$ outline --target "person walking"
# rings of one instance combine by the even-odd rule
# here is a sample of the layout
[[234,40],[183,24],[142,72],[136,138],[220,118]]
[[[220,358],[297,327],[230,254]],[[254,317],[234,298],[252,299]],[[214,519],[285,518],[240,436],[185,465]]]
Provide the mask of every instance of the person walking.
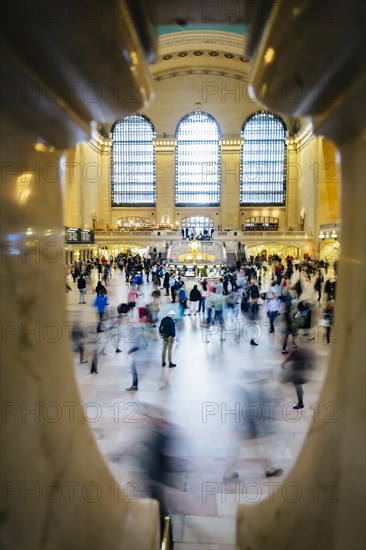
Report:
[[317,301],[319,302],[321,301],[322,289],[322,285],[324,280],[321,272],[320,269],[319,269],[316,275],[314,287],[314,290],[318,293],[318,297]]
[[168,353],[169,368],[176,367],[176,364],[172,362],[172,350],[175,340],[176,333],[175,322],[174,318],[175,312],[174,310],[170,310],[167,316],[162,319],[159,328],[159,332],[162,337],[163,341],[162,356],[162,367],[166,367],[166,354]]
[[132,312],[133,315],[133,311],[136,305],[137,299],[139,295],[139,294],[134,284],[132,284],[130,290],[129,290],[127,299],[130,310],[128,310]]
[[293,408],[296,410],[304,408],[303,394],[304,396],[303,386],[308,380],[308,373],[313,368],[314,362],[314,358],[312,353],[309,349],[303,348],[297,348],[292,350],[283,362],[281,366],[284,371],[282,378],[282,383],[293,383],[295,386],[298,402]]
[[164,275],[163,284],[163,288],[164,288],[166,292],[166,296],[169,296],[169,286],[170,288],[169,280],[170,278],[169,271],[166,271]]
[[171,303],[175,303],[177,288],[177,282],[174,274],[173,273],[170,277],[169,282],[171,293],[171,299],[172,297]]
[[79,304],[84,304],[86,303],[85,299],[86,287],[86,281],[82,273],[81,273],[78,279],[77,286],[78,286],[79,294]]
[[197,284],[195,284],[192,289],[189,296],[190,304],[190,313],[196,315],[198,311],[201,299],[202,298],[201,293],[198,289],[198,288]]
[[107,295],[102,294],[98,294],[95,299],[94,303],[94,307],[95,307],[99,316],[100,323],[103,320],[105,312],[105,308],[107,307],[108,303],[106,296]]
[[141,348],[141,346],[137,345],[135,345],[128,350],[128,358],[130,363],[130,367],[132,378],[132,382],[130,387],[126,388],[126,391],[133,392],[138,391],[138,377],[136,365],[136,352],[138,352]]
[[95,292],[97,295],[100,294],[106,295],[107,293],[106,287],[104,286],[100,280],[99,279],[95,288]]
[[199,303],[198,312],[198,313],[202,311],[204,314],[205,312],[205,307],[207,292],[207,281],[204,277],[200,282],[202,290],[201,293],[201,298]]
[[85,340],[83,330],[79,323],[74,323],[72,327],[72,331],[71,333],[73,344],[73,349],[74,351],[79,353],[79,362],[82,363],[87,363],[87,359],[86,361],[84,355],[85,350],[84,341]]
[[323,313],[324,324],[325,328],[326,341],[328,345],[330,344],[330,340],[331,332],[334,320],[334,302],[332,299],[328,301]]
[[179,308],[180,316],[183,317],[185,316],[185,310],[187,307],[187,297],[185,289],[185,285],[183,282],[178,292],[179,302]]
[[274,290],[273,292],[272,290],[271,297],[267,299],[267,301],[266,308],[270,323],[270,333],[274,333],[274,322],[281,308],[281,302],[279,298],[278,299],[277,294]]
[[293,311],[291,296],[289,293],[285,295],[283,303],[284,305],[283,317],[284,327],[283,333],[284,335],[282,349],[282,354],[288,354],[287,347],[288,343],[288,339],[291,334],[292,338],[292,347],[295,348],[296,346],[296,337],[297,333],[296,324],[293,319]]
[[250,316],[251,320],[254,321],[257,316],[258,310],[258,301],[260,297],[260,293],[258,285],[255,279],[251,279],[251,284],[249,287],[248,292],[250,307],[249,306]]
[[143,278],[140,271],[139,271],[134,275],[133,279],[133,283],[136,287],[137,292],[140,292],[140,289],[143,283]]

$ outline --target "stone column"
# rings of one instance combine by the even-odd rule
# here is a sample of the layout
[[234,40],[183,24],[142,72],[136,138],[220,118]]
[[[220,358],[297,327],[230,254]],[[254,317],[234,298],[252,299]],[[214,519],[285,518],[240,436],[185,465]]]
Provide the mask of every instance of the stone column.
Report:
[[12,168],[3,176],[1,225],[2,250],[1,290],[2,294],[1,307],[3,355],[2,360],[2,395],[3,399],[2,440],[4,446],[2,459],[3,507],[2,535],[7,548],[118,548],[127,549],[158,548],[158,502],[147,500],[129,504],[122,489],[114,479],[98,449],[84,413],[76,383],[71,353],[70,330],[66,313],[61,184],[47,175],[60,170],[61,153],[48,151],[44,148],[37,152],[33,140],[19,127],[3,122],[3,132],[14,137],[3,144],[2,161]]
[[[63,2],[55,2],[57,17],[50,18],[39,2],[3,4],[2,76],[12,89],[5,92],[1,123],[2,146],[1,219],[2,262],[1,279],[1,322],[2,335],[1,380],[2,414],[2,474],[1,532],[3,548],[42,549],[157,549],[159,545],[159,517],[158,502],[148,499],[128,504],[126,495],[113,477],[97,446],[86,418],[75,379],[65,298],[64,237],[62,210],[62,151],[90,138],[91,122],[114,120],[141,109],[153,92],[144,59],[150,48],[146,32],[143,50],[137,29],[132,28],[133,17],[127,11],[127,3],[111,0],[95,3],[99,17],[86,17],[76,4],[71,17]],[[135,90],[129,103],[114,95],[113,88]],[[120,52],[134,52],[134,60]]]
[[242,222],[239,221],[240,207],[240,160],[242,139],[222,139],[220,143],[221,145],[221,194],[220,209],[221,213],[220,222],[223,227],[228,228],[238,228]]
[[156,168],[157,179],[156,186],[156,224],[166,223],[175,224],[175,162],[176,140],[172,139],[163,139],[159,138],[155,140]]
[[[240,506],[238,512],[237,537],[239,549],[286,550],[294,548],[298,550],[359,550],[366,546],[364,523],[365,511],[365,265],[365,120],[364,101],[366,86],[364,59],[364,35],[358,22],[365,17],[365,5],[358,2],[338,2],[336,19],[319,22],[313,16],[316,2],[307,2],[308,11],[293,11],[293,17],[284,23],[283,14],[285,2],[280,0],[275,6],[268,22],[255,37],[263,40],[258,49],[267,53],[269,45],[275,54],[274,62],[265,63],[258,55],[251,78],[259,85],[271,81],[272,75],[277,74],[278,93],[273,95],[262,85],[265,105],[287,112],[311,116],[315,134],[332,140],[338,148],[341,161],[341,251],[335,309],[335,328],[326,378],[314,415],[314,420],[297,461],[281,484],[273,480],[271,497],[254,506]],[[282,92],[292,83],[295,73],[300,92],[297,101],[286,101]],[[287,43],[293,43],[294,56],[283,45]],[[307,150],[308,170],[314,166]],[[275,30],[279,28],[280,22],[284,25],[281,37]],[[315,45],[321,42],[325,45],[321,50]],[[337,64],[329,63],[330,54]],[[316,55],[317,64],[310,63]]]
[[[342,161],[342,226],[341,249],[343,253],[340,259],[336,309],[337,340],[332,346],[328,372],[313,423],[296,465],[284,483],[276,485],[271,499],[264,501],[257,506],[240,506],[238,516],[238,541],[240,549],[257,548],[264,550],[276,550],[280,548],[315,549],[359,549],[365,546],[363,523],[365,512],[364,488],[365,484],[365,374],[364,370],[365,298],[365,260],[363,252],[365,248],[365,165],[364,134],[359,134],[340,146]],[[287,482],[294,484],[299,498],[292,502],[283,497]]]

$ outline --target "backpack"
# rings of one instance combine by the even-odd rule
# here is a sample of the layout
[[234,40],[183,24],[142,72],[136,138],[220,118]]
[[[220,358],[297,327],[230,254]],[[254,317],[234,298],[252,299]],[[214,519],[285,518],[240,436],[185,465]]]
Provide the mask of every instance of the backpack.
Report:
[[163,318],[161,321],[159,328],[159,332],[160,336],[165,337],[163,336],[168,336],[168,332],[166,324],[166,318]]

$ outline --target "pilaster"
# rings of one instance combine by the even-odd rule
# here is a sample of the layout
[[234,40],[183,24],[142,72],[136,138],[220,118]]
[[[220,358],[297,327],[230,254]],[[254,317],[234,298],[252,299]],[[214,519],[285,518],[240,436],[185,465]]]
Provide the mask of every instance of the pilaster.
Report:
[[242,139],[232,139],[228,136],[220,140],[221,152],[221,200],[220,209],[221,213],[220,220],[222,226],[226,228],[237,228],[240,224],[239,220],[240,210],[240,163]]
[[175,223],[175,167],[176,139],[157,138],[154,142],[155,146],[156,160],[156,222],[159,224],[170,224]]

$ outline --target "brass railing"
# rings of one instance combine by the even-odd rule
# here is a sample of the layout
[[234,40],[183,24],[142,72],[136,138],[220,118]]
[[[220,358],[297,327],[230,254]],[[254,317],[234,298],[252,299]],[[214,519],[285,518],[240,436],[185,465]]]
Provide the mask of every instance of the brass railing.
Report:
[[162,539],[161,550],[171,550],[172,547],[171,544],[172,537],[171,534],[172,527],[171,522],[171,517],[169,516],[165,516],[164,520],[163,535]]

